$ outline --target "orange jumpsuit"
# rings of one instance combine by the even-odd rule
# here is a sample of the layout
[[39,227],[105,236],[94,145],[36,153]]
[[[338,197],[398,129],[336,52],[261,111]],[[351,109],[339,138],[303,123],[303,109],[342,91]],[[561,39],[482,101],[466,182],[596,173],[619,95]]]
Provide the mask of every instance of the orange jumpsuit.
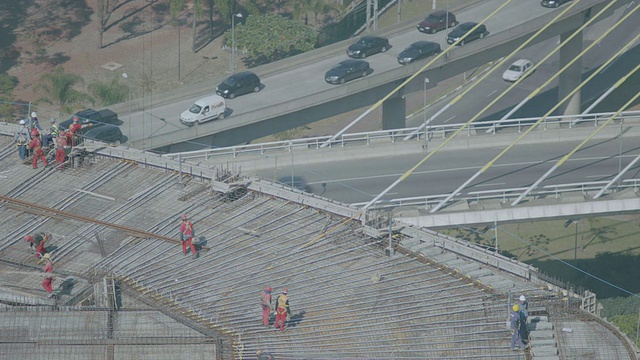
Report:
[[42,149],[42,143],[38,135],[31,140],[29,147],[30,148],[34,150],[33,161],[33,168],[36,169],[37,167],[37,163],[39,157],[45,167],[47,166],[47,162]]
[[[49,294],[53,291],[53,277],[45,277],[41,285]],[[53,270],[53,265],[51,260],[47,260],[47,262],[42,270],[46,273],[51,273]]]
[[193,232],[193,224],[189,221],[185,219],[182,222],[180,226],[181,238],[182,242],[183,254],[186,255],[187,247],[188,245],[195,256],[196,252],[195,247],[192,242],[194,230]]

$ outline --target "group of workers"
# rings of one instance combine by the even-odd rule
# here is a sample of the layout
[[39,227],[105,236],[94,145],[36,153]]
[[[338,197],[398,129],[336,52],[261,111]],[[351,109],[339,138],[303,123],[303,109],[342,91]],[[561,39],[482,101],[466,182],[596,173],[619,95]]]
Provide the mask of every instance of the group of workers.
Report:
[[[289,306],[288,289],[284,288],[279,296],[275,299],[275,319],[274,326],[276,330],[285,331],[285,323],[291,312]],[[268,286],[262,291],[261,296],[262,318],[262,322],[264,326],[270,326],[269,322],[269,318],[271,314],[272,294],[273,289]]]
[[27,235],[23,238],[29,245],[30,251],[34,251],[35,246],[35,253],[34,253],[38,263],[44,262],[45,264],[42,270],[46,274],[41,285],[47,293],[51,293],[53,290],[53,286],[54,276],[52,275],[53,269],[53,262],[50,254],[45,246],[51,237],[46,233],[42,232],[31,235]]
[[512,333],[511,344],[512,350],[517,351],[520,349],[525,349],[529,341],[529,332],[527,324],[528,316],[528,302],[525,296],[521,295],[518,302],[512,306],[509,320]]
[[49,119],[51,124],[49,129],[41,138],[40,133],[42,129],[39,123],[36,112],[32,112],[31,117],[28,121],[24,120],[19,120],[20,128],[15,132],[14,138],[20,159],[24,161],[29,157],[29,148],[33,154],[33,168],[37,170],[38,158],[42,162],[45,167],[48,165],[43,148],[47,148],[55,146],[56,152],[55,160],[58,165],[63,163],[66,157],[65,148],[72,147],[76,144],[80,129],[93,125],[89,124],[84,125],[80,124],[78,116],[73,116],[73,121],[66,131],[59,126],[54,118]]

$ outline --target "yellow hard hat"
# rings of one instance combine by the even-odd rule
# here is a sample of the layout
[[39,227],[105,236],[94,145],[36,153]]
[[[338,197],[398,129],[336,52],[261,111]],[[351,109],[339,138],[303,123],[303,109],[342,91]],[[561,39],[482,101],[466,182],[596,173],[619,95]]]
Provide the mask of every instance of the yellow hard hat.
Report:
[[52,256],[48,253],[47,253],[43,255],[43,258],[46,259],[50,259],[51,257]]
[[514,304],[512,307],[512,309],[514,312],[518,312],[519,310],[519,306],[518,304]]

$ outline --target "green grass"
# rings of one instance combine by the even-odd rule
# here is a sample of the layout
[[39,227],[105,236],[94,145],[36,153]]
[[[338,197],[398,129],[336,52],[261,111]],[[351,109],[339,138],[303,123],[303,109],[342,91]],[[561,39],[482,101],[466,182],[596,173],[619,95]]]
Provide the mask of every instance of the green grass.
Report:
[[[498,225],[498,247],[501,254],[512,257],[535,266],[545,273],[575,285],[590,289],[603,298],[615,296],[627,296],[628,294],[614,287],[617,286],[634,293],[640,292],[640,284],[637,280],[640,272],[640,215],[583,218],[576,223],[564,226],[566,220],[555,220]],[[488,247],[495,247],[495,231],[491,228],[456,228],[442,231],[450,235]],[[574,269],[569,264],[598,277],[606,282],[601,281]]]

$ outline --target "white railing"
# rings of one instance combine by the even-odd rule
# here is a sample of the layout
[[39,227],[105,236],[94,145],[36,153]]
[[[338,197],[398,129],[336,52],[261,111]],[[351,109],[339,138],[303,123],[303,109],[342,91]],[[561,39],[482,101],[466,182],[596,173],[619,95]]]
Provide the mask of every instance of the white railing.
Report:
[[[558,197],[564,193],[572,193],[579,192],[586,195],[592,192],[600,191],[610,181],[598,181],[594,182],[574,183],[565,184],[547,185],[538,191],[529,193],[528,197],[532,199],[541,198],[552,196]],[[447,197],[450,194],[439,194],[437,195],[432,195],[404,198],[399,198],[388,200],[381,200],[373,205],[369,210],[404,207],[411,206],[424,208],[428,208],[439,203],[442,199]],[[510,201],[518,196],[528,188],[522,187],[520,188],[512,188],[469,192],[465,195],[452,199],[452,202],[460,201],[475,202],[483,200],[493,200],[497,199],[503,202]],[[640,190],[640,178],[622,180],[618,185],[608,188],[609,193],[617,192],[624,189],[631,188],[637,191]],[[350,206],[361,207],[369,203],[363,202],[361,203],[354,203]]]
[[[217,157],[228,156],[237,157],[241,155],[263,155],[267,153],[286,151],[290,152],[296,149],[320,149],[322,145],[328,142],[332,136],[317,137],[225,147],[192,151],[179,153],[164,154],[163,156],[176,159],[180,156],[183,160],[206,159]],[[415,132],[418,127],[344,134],[330,142],[329,147],[344,147],[350,145],[370,145],[374,142],[378,143],[383,142],[394,143]],[[541,131],[546,130],[552,123],[554,127],[567,128],[584,127],[589,125],[596,126],[610,118],[614,113],[599,113],[595,114],[560,116],[547,117],[538,127]],[[468,136],[473,136],[479,133],[494,133],[509,129],[515,129],[519,132],[539,119],[538,117],[530,118],[499,120],[493,121],[475,122],[463,131]],[[464,124],[444,124],[428,126],[417,133],[411,141],[430,141],[435,138],[445,138],[461,128]],[[640,111],[631,111],[620,114],[614,120],[626,122],[633,121],[640,121]]]

